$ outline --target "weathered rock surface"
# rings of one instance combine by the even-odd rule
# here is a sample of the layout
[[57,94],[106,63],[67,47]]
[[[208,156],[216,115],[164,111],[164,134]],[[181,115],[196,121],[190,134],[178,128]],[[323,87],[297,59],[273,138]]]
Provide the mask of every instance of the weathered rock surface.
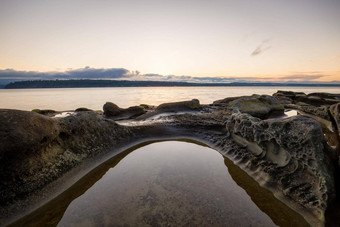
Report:
[[[228,104],[228,107],[235,110],[237,109],[238,110],[242,113],[247,113],[255,117],[261,118],[263,119],[267,117],[272,113],[279,113],[283,114],[284,109],[283,105],[279,103],[277,99],[267,95],[255,95],[251,96],[243,97],[230,101]],[[220,102],[215,102],[218,103],[222,103]]]
[[126,109],[119,108],[117,105],[111,102],[108,102],[103,105],[104,115],[111,118],[112,119],[117,120],[121,120],[128,119],[139,116],[145,113],[146,111],[144,107],[142,106],[133,106]]
[[305,113],[311,114],[326,120],[329,121],[330,121],[329,111],[329,107],[327,106],[323,106],[317,107],[304,103],[298,102],[300,103],[294,104],[286,104],[285,106],[288,108],[299,110],[304,112]]
[[338,133],[340,137],[340,102],[336,104],[335,104],[331,106],[330,105],[329,111],[330,109],[330,113],[336,126],[336,128],[338,132]]
[[[0,190],[0,203],[2,208],[16,201],[24,199],[37,192],[51,182],[55,180],[72,168],[78,165],[87,159],[95,156],[120,142],[125,141],[131,134],[130,130],[117,124],[111,120],[105,119],[93,112],[81,112],[76,115],[58,119],[51,118],[32,112],[12,110],[0,110],[0,136],[3,138],[0,143],[0,149],[1,153],[0,160],[0,177],[1,181]],[[0,213],[4,212],[2,209]]]
[[329,202],[334,200],[335,195],[333,171],[330,161],[324,152],[325,139],[321,128],[317,121],[309,117],[303,116],[298,116],[282,119],[276,119],[262,120],[253,117],[247,114],[235,113],[227,122],[226,126],[230,135],[236,143],[245,148],[251,154],[235,152],[234,157],[238,162],[243,163],[249,171],[256,175],[259,181],[272,187],[276,187],[276,191],[280,192],[286,198],[295,202],[305,209],[322,219],[325,210]]
[[322,93],[311,93],[307,95],[306,94],[302,92],[283,91],[279,91],[272,95],[279,99],[283,104],[292,103],[303,102],[314,106],[331,105],[340,102],[340,95],[338,94]]

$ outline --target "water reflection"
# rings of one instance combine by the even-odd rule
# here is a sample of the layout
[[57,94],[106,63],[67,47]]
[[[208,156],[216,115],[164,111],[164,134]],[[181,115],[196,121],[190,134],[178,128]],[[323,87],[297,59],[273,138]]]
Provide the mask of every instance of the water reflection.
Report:
[[302,217],[274,198],[270,192],[262,188],[246,174],[231,162],[210,148],[191,143],[173,141],[149,144],[143,144],[139,149],[130,149],[99,166],[58,197],[38,210],[20,220],[16,224],[44,225],[49,224],[63,226],[90,226],[127,225],[178,225],[223,226],[227,225],[256,226],[272,226],[276,224],[282,226],[292,225],[303,226],[307,224]]

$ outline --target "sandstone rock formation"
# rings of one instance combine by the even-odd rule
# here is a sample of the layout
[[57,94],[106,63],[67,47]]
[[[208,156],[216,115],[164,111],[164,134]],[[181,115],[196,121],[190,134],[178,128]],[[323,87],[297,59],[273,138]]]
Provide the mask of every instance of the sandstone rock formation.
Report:
[[329,201],[334,201],[335,195],[333,169],[329,159],[324,152],[325,139],[321,128],[317,121],[309,117],[303,116],[298,116],[282,119],[274,119],[262,120],[253,117],[247,114],[235,113],[231,117],[227,122],[226,126],[231,137],[237,143],[241,146],[246,148],[250,154],[236,152],[233,157],[237,162],[244,163],[245,167],[249,171],[263,184],[272,186],[285,197],[295,202],[305,209],[315,213],[320,218],[322,218]]
[[267,95],[253,95],[251,96],[246,96],[233,98],[229,98],[221,100],[216,101],[215,100],[214,105],[221,106],[227,106],[231,109],[235,110],[239,110],[242,113],[247,113],[255,117],[257,117],[263,119],[267,117],[271,114],[274,113],[279,114],[283,114],[284,109],[283,105],[279,103],[277,99]]
[[[21,208],[21,204],[33,194],[37,194],[48,185],[86,161],[91,163],[111,151],[141,141],[160,138],[188,138],[197,140],[209,145],[233,161],[262,185],[273,192],[278,198],[297,210],[301,211],[311,224],[322,223],[324,212],[336,196],[332,163],[337,156],[328,155],[329,146],[319,123],[311,117],[301,116],[286,118],[268,118],[274,113],[283,113],[284,107],[307,109],[325,119],[325,112],[330,111],[330,121],[339,122],[339,104],[335,104],[331,107],[327,104],[315,106],[306,103],[301,106],[301,100],[306,98],[310,101],[317,98],[300,93],[280,91],[275,97],[264,95],[234,97],[216,101],[211,105],[200,105],[198,100],[162,104],[155,108],[144,105],[123,109],[109,102],[104,105],[104,115],[91,111],[80,111],[63,118],[52,118],[32,112],[12,110],[0,110],[0,136],[5,139],[0,141],[0,176],[2,180],[0,187],[0,219],[8,214],[11,205]],[[125,126],[116,123],[121,119],[132,119],[132,123],[150,120],[149,124],[133,124]],[[336,95],[323,95],[319,100],[329,103],[337,99]],[[154,122],[149,117],[156,116],[161,120]]]
[[[19,201],[37,193],[48,184],[56,180],[68,171],[81,163],[85,160],[97,155],[122,141],[126,142],[132,132],[128,129],[91,111],[87,112],[81,112],[76,115],[58,119],[47,117],[33,112],[13,110],[0,110],[0,136],[3,138],[0,142],[0,178],[2,182],[0,186],[0,205],[4,208],[14,202]],[[1,213],[6,212],[0,209]]]
[[329,108],[330,112],[331,115],[334,122],[339,135],[340,137],[340,102],[336,104],[334,104]]

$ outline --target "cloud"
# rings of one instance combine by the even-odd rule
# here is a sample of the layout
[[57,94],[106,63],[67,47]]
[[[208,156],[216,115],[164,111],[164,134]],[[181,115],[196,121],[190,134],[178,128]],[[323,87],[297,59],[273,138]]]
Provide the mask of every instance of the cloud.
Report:
[[25,71],[17,71],[10,69],[0,70],[0,79],[26,80],[40,80],[38,79],[46,80],[51,79],[49,80],[58,79],[119,79],[132,77],[136,72],[132,73],[128,70],[123,68],[119,68],[99,69],[92,68],[88,67],[77,69],[71,69],[67,71],[63,72],[47,72]]
[[267,42],[268,44],[270,40],[268,38],[267,40],[263,40],[257,47],[250,55],[251,56],[256,56],[271,48],[272,47],[267,44]]
[[326,75],[291,75],[287,76],[283,76],[278,78],[282,80],[286,80],[303,81],[310,81],[322,78],[323,77],[328,76]]
[[336,56],[331,57],[334,59],[340,59],[340,55],[336,55]]
[[88,67],[77,69],[69,69],[64,72],[47,72],[25,71],[17,71],[12,69],[0,70],[0,82],[3,84],[19,80],[40,80],[73,79],[93,79],[126,80],[160,81],[173,81],[182,82],[205,83],[221,83],[244,82],[271,82],[300,83],[323,83],[316,80],[330,76],[325,73],[317,71],[311,72],[292,72],[288,75],[257,76],[251,77],[215,77],[198,77],[183,75],[179,76],[173,75],[164,75],[152,73],[143,74],[138,71],[132,71],[122,68],[117,68],[99,69]]

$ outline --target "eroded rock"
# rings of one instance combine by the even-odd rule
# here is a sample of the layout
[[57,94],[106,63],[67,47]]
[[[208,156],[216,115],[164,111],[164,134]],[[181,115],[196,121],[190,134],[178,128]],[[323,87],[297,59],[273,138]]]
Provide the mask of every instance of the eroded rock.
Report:
[[338,132],[338,133],[340,137],[340,101],[339,103],[332,105],[329,110],[330,110],[330,113],[336,126],[336,128]]
[[307,116],[298,116],[282,119],[274,119],[262,120],[253,117],[247,114],[238,113],[234,113],[231,118],[227,121],[226,127],[231,137],[241,146],[246,148],[251,155],[243,154],[241,158],[237,156],[238,162],[245,163],[247,169],[254,174],[259,176],[258,180],[263,183],[275,188],[275,191],[282,193],[282,195],[295,203],[299,204],[301,208],[306,209],[318,218],[322,220],[327,205],[334,200],[335,195],[333,169],[330,161],[324,152],[325,139],[321,128],[317,121]]
[[279,101],[275,98],[267,95],[252,95],[254,96],[242,97],[237,99],[230,102],[229,102],[228,106],[233,109],[237,109],[238,110],[242,113],[247,113],[255,117],[261,118],[263,119],[267,117],[272,113],[274,113],[274,112],[283,114],[284,108],[284,106],[278,102]]

